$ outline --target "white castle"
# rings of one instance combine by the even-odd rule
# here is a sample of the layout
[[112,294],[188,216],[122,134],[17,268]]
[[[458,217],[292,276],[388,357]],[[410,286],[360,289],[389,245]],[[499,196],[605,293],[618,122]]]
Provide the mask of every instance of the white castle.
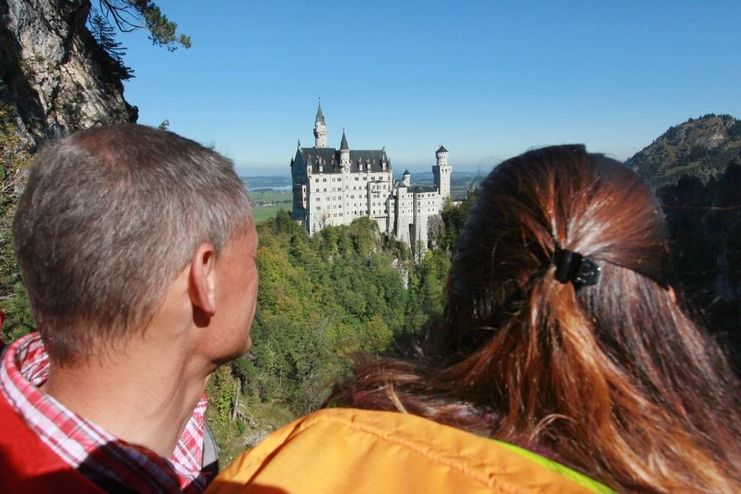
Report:
[[316,115],[314,129],[315,147],[301,147],[300,142],[295,156],[290,162],[293,188],[292,218],[303,224],[311,235],[329,225],[345,225],[362,216],[367,216],[377,222],[379,229],[406,243],[418,254],[428,247],[428,218],[439,214],[446,198],[450,198],[450,179],[452,169],[448,162],[448,152],[442,145],[436,152],[436,163],[433,167],[434,186],[412,185],[410,172],[406,170],[400,183],[394,180],[390,161],[384,148],[377,150],[350,150],[344,129],[339,149],[327,147],[328,131],[320,103]]

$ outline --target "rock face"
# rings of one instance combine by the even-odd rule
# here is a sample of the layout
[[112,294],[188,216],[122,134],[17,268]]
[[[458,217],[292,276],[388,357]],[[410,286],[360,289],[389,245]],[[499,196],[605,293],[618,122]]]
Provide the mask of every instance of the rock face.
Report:
[[741,163],[741,122],[729,115],[719,115],[709,114],[697,119],[692,119],[669,129],[648,146],[625,162],[656,187],[674,184],[684,175],[699,177],[703,182],[723,172],[729,163],[735,161]]
[[0,0],[0,73],[2,80],[0,87],[0,101],[15,108],[28,135],[37,143],[78,129],[104,123],[136,121],[137,109],[125,102],[122,81],[102,69],[109,60],[107,53],[101,49],[85,25],[90,6],[90,0]]

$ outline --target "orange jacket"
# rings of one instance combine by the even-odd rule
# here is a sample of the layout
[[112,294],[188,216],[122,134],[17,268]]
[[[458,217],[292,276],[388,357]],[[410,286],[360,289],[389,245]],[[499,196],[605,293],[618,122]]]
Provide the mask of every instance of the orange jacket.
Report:
[[478,436],[415,416],[398,413],[344,409],[326,409],[297,420],[274,432],[255,448],[244,453],[218,475],[206,492],[212,494],[259,493],[267,494],[288,493],[451,493],[540,493],[609,493],[610,489],[566,467],[511,445]]

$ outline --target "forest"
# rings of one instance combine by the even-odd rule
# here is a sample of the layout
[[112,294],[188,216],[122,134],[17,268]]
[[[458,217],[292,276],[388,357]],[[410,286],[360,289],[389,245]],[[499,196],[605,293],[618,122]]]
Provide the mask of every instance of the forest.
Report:
[[346,226],[328,227],[312,238],[283,211],[259,226],[258,269],[261,277],[257,311],[252,329],[253,348],[247,355],[220,369],[209,383],[210,408],[208,416],[225,459],[260,440],[267,432],[293,418],[319,408],[328,395],[332,385],[346,374],[355,355],[404,354],[418,350],[425,331],[442,315],[445,278],[450,264],[448,247],[461,226],[460,208],[449,203],[444,211],[439,248],[429,251],[419,259],[413,259],[406,245],[378,231],[377,223],[363,217]]

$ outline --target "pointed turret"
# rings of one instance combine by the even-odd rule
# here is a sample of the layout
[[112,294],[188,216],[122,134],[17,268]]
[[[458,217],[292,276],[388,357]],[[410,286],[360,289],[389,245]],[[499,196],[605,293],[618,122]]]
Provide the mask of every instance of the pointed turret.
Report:
[[326,148],[328,140],[328,131],[326,125],[325,118],[323,114],[320,101],[319,103],[317,113],[316,112],[314,131],[313,131],[315,138],[315,148]]
[[349,172],[350,164],[350,152],[347,140],[344,129],[343,130],[342,138],[339,152],[340,150],[340,165],[344,170]]
[[317,113],[316,112],[315,122],[320,123],[324,125],[326,125],[324,116],[322,110],[321,106],[321,102],[319,101]]

